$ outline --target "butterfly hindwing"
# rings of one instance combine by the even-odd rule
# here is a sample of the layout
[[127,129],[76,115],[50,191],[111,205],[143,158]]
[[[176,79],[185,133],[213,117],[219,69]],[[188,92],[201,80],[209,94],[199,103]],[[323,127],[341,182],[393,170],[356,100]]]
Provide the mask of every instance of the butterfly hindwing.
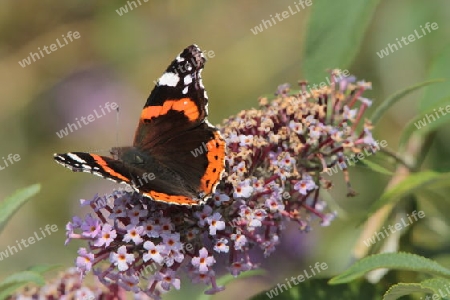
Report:
[[[184,133],[179,137],[175,137],[160,146],[155,147],[152,152],[155,158],[163,164],[184,178],[187,184],[198,192],[202,192],[206,195],[210,195],[213,192],[215,184],[220,180],[224,167],[223,165],[225,153],[225,143],[217,130],[210,127],[204,122],[201,125]],[[180,151],[180,149],[185,149],[188,151]]]

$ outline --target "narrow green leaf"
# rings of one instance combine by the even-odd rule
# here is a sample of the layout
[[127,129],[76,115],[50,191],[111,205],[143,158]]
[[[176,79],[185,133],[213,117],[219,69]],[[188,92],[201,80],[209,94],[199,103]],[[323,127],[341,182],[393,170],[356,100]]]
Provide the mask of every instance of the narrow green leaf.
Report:
[[0,232],[1,232],[9,219],[28,199],[38,193],[40,189],[40,184],[35,184],[28,187],[21,189],[17,191],[13,194],[0,202]]
[[296,285],[291,282],[291,289],[285,281],[279,283],[280,287],[282,284],[286,286],[288,290],[284,288],[281,291],[277,283],[272,289],[264,291],[257,295],[251,298],[251,300],[266,300],[270,299],[283,300],[312,299],[317,300],[362,300],[379,300],[383,292],[382,287],[371,284],[365,281],[356,281],[349,284],[331,286],[327,283],[328,279],[310,279]]
[[392,176],[393,174],[393,172],[392,172],[380,165],[376,163],[369,160],[360,160],[360,161],[372,170],[379,173],[386,175]]
[[[446,48],[444,48],[440,55],[433,59],[428,76],[428,78],[445,78],[446,80],[450,80],[450,43]],[[419,107],[420,111],[426,110],[442,99],[445,98],[450,97],[450,87],[449,83],[444,85],[440,85],[430,86],[424,90],[424,94],[422,98],[419,103],[420,103]]]
[[[399,144],[401,148],[409,139],[413,133],[417,133],[423,136],[432,131],[436,130],[446,122],[450,121],[450,113],[444,112],[447,114],[443,116],[438,114],[439,118],[436,118],[435,110],[440,110],[438,109],[443,108],[443,112],[446,105],[450,105],[450,97],[445,97],[447,98],[442,99],[421,113],[409,122],[405,127],[402,133]],[[431,115],[435,120],[428,123],[427,115]],[[432,119],[430,116],[430,120]]]
[[256,269],[258,270],[252,270],[241,273],[238,277],[234,277],[233,275],[229,274],[223,276],[217,280],[217,284],[220,285],[225,285],[232,281],[255,276],[262,276],[266,274],[266,272],[265,271],[261,269]]
[[[441,278],[435,278],[426,280],[419,283],[401,283],[391,286],[389,290],[384,294],[383,300],[396,300],[402,296],[409,295],[413,293],[421,293],[430,294],[434,294],[438,295],[442,297],[448,297],[450,293],[446,292],[450,284],[449,280]],[[428,299],[432,299],[432,295],[431,297]]]
[[340,1],[314,1],[310,8],[311,12],[309,18],[308,29],[306,36],[303,59],[304,63],[302,68],[305,77],[309,82],[316,83],[324,81],[324,70],[332,68],[337,68],[342,69],[349,68],[357,53],[365,35],[366,30],[372,19],[372,16],[380,0],[352,1],[354,0],[342,0]]
[[400,283],[392,286],[389,289],[383,296],[383,300],[395,300],[403,296],[409,295],[415,293],[433,293],[435,292],[431,289],[423,287],[420,283]]
[[[450,218],[448,218],[448,210],[450,199],[448,196],[448,189],[442,189],[435,186],[431,186],[426,188],[418,194],[417,192],[418,199],[422,204],[421,200],[425,200],[427,208],[426,207],[427,212],[429,211],[430,215],[432,214],[435,219],[445,223],[447,227],[450,227]],[[448,257],[447,262],[444,266],[450,266],[450,253],[446,256]],[[432,241],[432,235],[427,235],[424,239]],[[435,230],[435,234],[439,236],[439,231]],[[450,183],[446,184],[450,186]]]
[[430,171],[426,171],[422,172],[416,173],[411,174],[406,178],[395,186],[384,193],[371,207],[368,211],[367,217],[385,205],[389,203],[393,204],[397,202],[407,195],[410,195],[428,186],[433,184],[437,184],[441,182],[449,182],[450,178],[450,173],[441,173]]
[[[449,288],[450,284],[450,280],[442,278],[435,278],[433,279],[429,279],[421,282],[421,285],[426,288],[431,289],[437,294],[448,299],[450,296]],[[445,296],[442,295],[445,294]]]
[[[266,273],[265,271],[261,269],[256,269],[258,270],[252,270],[241,273],[238,277],[234,277],[233,275],[229,274],[225,275],[221,277],[217,280],[217,285],[219,286],[223,286],[227,285],[231,281],[261,275],[265,275]],[[197,299],[198,300],[207,300],[212,299],[212,295],[201,294]]]
[[30,271],[24,271],[11,275],[5,279],[0,283],[0,300],[4,299],[20,287],[31,282],[41,286],[45,284],[45,279],[41,275],[36,272]]
[[57,269],[62,267],[62,265],[38,265],[36,266],[31,267],[26,271],[30,271],[35,272],[42,275],[43,274],[50,271]]
[[433,275],[444,276],[450,278],[450,270],[427,258],[414,254],[406,253],[400,252],[402,253],[387,253],[372,255],[364,258],[357,262],[349,268],[339,275],[329,280],[329,284],[336,284],[347,283],[360,277],[366,273],[373,270],[383,268],[413,271],[421,272]]
[[33,282],[39,285],[43,285],[45,284],[45,280],[39,273],[32,271],[22,271],[20,272],[19,272],[9,276],[2,281],[0,283],[0,288],[1,288],[5,285],[16,283],[24,282],[28,283],[29,282]]
[[382,102],[380,106],[378,106],[372,115],[371,120],[373,125],[375,125],[386,111],[396,103],[404,97],[413,92],[423,87],[427,86],[431,84],[445,81],[445,79],[434,79],[413,85],[395,93]]

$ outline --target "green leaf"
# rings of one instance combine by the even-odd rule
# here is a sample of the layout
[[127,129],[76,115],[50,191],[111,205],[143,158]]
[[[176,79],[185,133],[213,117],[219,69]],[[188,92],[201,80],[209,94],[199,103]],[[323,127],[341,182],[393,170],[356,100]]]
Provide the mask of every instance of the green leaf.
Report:
[[20,272],[10,276],[0,283],[0,300],[6,299],[7,295],[8,296],[21,287],[32,282],[38,285],[45,285],[45,280],[42,276],[42,274],[60,267],[59,265],[41,265],[39,266],[35,266],[31,267],[26,271]]
[[[311,279],[294,286],[291,280],[291,289],[285,281],[276,285],[270,290],[264,291],[257,295],[251,298],[251,300],[269,300],[267,299],[286,300],[310,299],[319,300],[362,300],[360,299],[369,300],[381,299],[379,298],[382,293],[382,288],[364,281],[356,281],[345,285],[333,286],[327,285],[327,279]],[[288,288],[280,291],[279,286],[281,286],[283,284]],[[278,295],[274,293],[278,291]]]
[[360,160],[360,161],[372,170],[379,173],[386,175],[392,176],[393,174],[393,172],[392,172],[380,165],[376,163],[369,160]]
[[409,295],[415,293],[436,294],[442,296],[448,296],[450,295],[445,293],[446,289],[450,285],[450,281],[446,279],[440,278],[436,278],[434,279],[430,279],[423,281],[420,283],[401,283],[391,286],[389,290],[384,294],[383,300],[394,300],[399,298],[402,296]]
[[394,300],[399,298],[403,296],[409,295],[413,293],[433,293],[434,291],[428,288],[423,287],[420,283],[401,283],[391,286],[389,289],[383,296],[383,300]]
[[347,283],[360,277],[366,273],[373,270],[383,268],[404,270],[421,272],[433,275],[444,276],[450,278],[450,270],[427,258],[414,254],[406,253],[400,252],[402,253],[387,253],[372,255],[364,258],[357,262],[349,268],[339,275],[329,280],[329,284],[336,284]]
[[368,211],[367,217],[385,205],[389,203],[393,204],[399,201],[404,197],[412,194],[425,188],[425,187],[443,182],[445,183],[449,183],[450,177],[450,173],[441,173],[430,171],[425,171],[423,172],[415,173],[411,174],[406,178],[392,188],[383,193],[379,199],[374,203]]
[[[445,98],[450,97],[450,87],[449,83],[444,85],[430,86],[425,89],[423,98],[419,101],[420,105],[419,104],[420,111],[426,110],[430,107],[437,103],[441,99]],[[450,43],[442,52],[442,53],[433,59],[428,78],[444,78],[449,81],[450,77]]]
[[12,195],[8,197],[0,203],[0,232],[1,232],[9,219],[29,198],[35,195],[39,192],[40,188],[40,184],[35,184],[25,188],[21,189],[17,191]]
[[426,288],[432,289],[436,294],[441,295],[443,295],[439,292],[442,291],[447,294],[444,296],[447,300],[450,296],[449,292],[448,294],[448,289],[450,285],[450,280],[449,280],[442,278],[436,278],[434,279],[429,279],[422,282],[421,283],[422,286]]
[[[450,121],[450,113],[445,113],[448,115],[444,116],[439,115],[439,118],[436,118],[434,109],[439,110],[439,108],[443,107],[450,104],[450,97],[442,99],[421,113],[409,122],[405,127],[402,133],[399,143],[401,147],[407,142],[413,133],[417,133],[423,136],[432,131],[436,130],[446,122]],[[428,115],[433,115],[436,120],[428,123],[426,117]],[[419,120],[425,122],[425,124],[421,122],[419,124]],[[417,124],[421,127],[417,128]]]
[[324,81],[324,70],[332,68],[337,68],[342,69],[349,68],[357,53],[363,40],[367,28],[371,20],[379,0],[353,1],[355,0],[342,0],[340,1],[313,1],[313,5],[308,9],[311,9],[305,43],[303,59],[304,63],[302,68],[305,77],[309,82],[316,83]]
[[[261,275],[265,275],[266,273],[265,271],[261,269],[256,269],[258,270],[252,270],[241,273],[238,277],[234,277],[233,275],[229,274],[223,276],[217,280],[217,285],[220,286],[224,286],[228,284],[228,283],[232,281],[250,277]],[[197,296],[197,300],[207,300],[212,299],[213,295],[209,295],[203,294],[198,297]]]
[[233,275],[229,274],[223,276],[217,280],[217,284],[222,286],[227,284],[232,281],[245,278],[256,276],[261,276],[266,274],[266,272],[265,271],[261,269],[256,269],[258,270],[252,270],[241,273],[238,277],[234,277]]
[[378,106],[372,115],[371,120],[373,125],[375,125],[387,110],[391,107],[401,99],[411,93],[423,87],[436,83],[445,81],[445,79],[434,79],[413,85],[395,93],[382,102],[380,106]]
[[30,271],[35,272],[42,275],[43,274],[50,271],[57,269],[62,267],[62,265],[38,265],[36,266],[31,267],[26,271]]
[[36,272],[30,271],[23,271],[12,275],[3,280],[0,284],[0,300],[5,299],[16,290],[21,287],[31,282],[41,286],[45,284],[45,279],[41,275]]

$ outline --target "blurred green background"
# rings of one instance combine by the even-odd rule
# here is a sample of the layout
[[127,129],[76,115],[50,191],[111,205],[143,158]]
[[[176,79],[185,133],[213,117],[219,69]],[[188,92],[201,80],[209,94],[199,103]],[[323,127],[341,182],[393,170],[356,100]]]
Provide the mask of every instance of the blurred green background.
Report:
[[[203,50],[214,51],[203,72],[203,80],[209,95],[210,122],[218,124],[223,119],[242,110],[257,106],[257,100],[260,95],[273,93],[278,85],[287,82],[294,88],[298,80],[304,79],[302,53],[311,8],[306,8],[256,35],[250,30],[272,15],[294,5],[294,1],[149,1],[121,16],[117,12],[127,1],[24,1],[2,0],[0,13],[0,158],[11,154],[20,154],[21,160],[0,171],[0,199],[29,184],[42,183],[42,191],[12,218],[0,238],[0,252],[17,240],[29,237],[47,224],[56,224],[60,230],[45,239],[0,262],[0,277],[33,265],[47,263],[71,266],[82,243],[76,240],[64,247],[66,224],[73,215],[82,215],[79,200],[108,192],[115,188],[115,184],[87,174],[75,174],[53,162],[52,153],[74,151],[103,151],[117,145],[116,135],[121,146],[131,144],[140,111],[154,83],[174,57],[186,46],[196,42]],[[398,0],[380,2],[369,24],[361,47],[356,46],[357,57],[349,69],[357,78],[373,82],[373,90],[368,93],[376,106],[389,95],[405,87],[425,80],[434,58],[445,50],[450,36],[450,2],[443,0]],[[354,166],[350,171],[353,186],[360,194],[354,198],[347,198],[342,176],[333,176],[335,186],[331,194],[344,211],[329,227],[315,226],[309,234],[297,234],[294,226],[287,231],[276,254],[262,261],[262,266],[270,271],[268,276],[236,280],[212,299],[244,299],[302,271],[314,262],[328,262],[328,274],[337,274],[351,263],[352,250],[361,230],[356,225],[368,207],[382,192],[389,178]],[[431,208],[417,229],[414,251],[423,255],[446,253],[450,244],[448,226],[438,211]],[[423,93],[416,92],[395,105],[379,123],[374,135],[376,139],[387,141],[390,148],[396,149],[401,130],[417,113],[417,101]],[[107,102],[116,102],[120,106],[119,131],[116,126],[116,113],[110,113],[62,138],[56,135],[65,125],[92,113]],[[409,35],[428,22],[438,22],[439,29],[381,59],[376,53],[400,37]],[[441,170],[450,170],[448,126],[440,130],[427,164]],[[18,62],[45,45],[49,46],[69,31],[79,31],[80,38],[22,68]],[[172,299],[198,294],[204,286],[191,287],[185,279],[182,283],[182,290],[171,294]],[[331,14],[337,26],[346,22],[348,15]],[[448,205],[442,204],[440,211],[450,210]],[[319,40],[321,32],[310,29]],[[333,42],[326,46],[333,50]],[[323,69],[323,79],[328,75]],[[331,65],[327,68],[343,68]]]

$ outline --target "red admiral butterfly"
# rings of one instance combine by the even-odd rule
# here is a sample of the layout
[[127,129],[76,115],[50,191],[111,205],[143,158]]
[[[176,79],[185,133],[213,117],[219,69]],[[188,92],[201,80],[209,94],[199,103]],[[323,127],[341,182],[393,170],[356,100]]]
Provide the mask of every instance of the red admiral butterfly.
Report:
[[[195,45],[191,45],[178,55],[159,79],[147,100],[142,111],[132,147],[116,147],[111,150],[112,157],[100,156],[95,154],[80,152],[73,152],[53,155],[56,162],[74,171],[88,172],[119,183],[127,184],[152,200],[181,205],[195,205],[203,203],[210,197],[221,178],[225,167],[225,143],[218,130],[207,121],[208,105],[207,95],[202,82],[201,73],[206,60],[200,49]],[[151,180],[147,180],[149,174],[153,174]],[[138,179],[141,184],[136,184]]]

